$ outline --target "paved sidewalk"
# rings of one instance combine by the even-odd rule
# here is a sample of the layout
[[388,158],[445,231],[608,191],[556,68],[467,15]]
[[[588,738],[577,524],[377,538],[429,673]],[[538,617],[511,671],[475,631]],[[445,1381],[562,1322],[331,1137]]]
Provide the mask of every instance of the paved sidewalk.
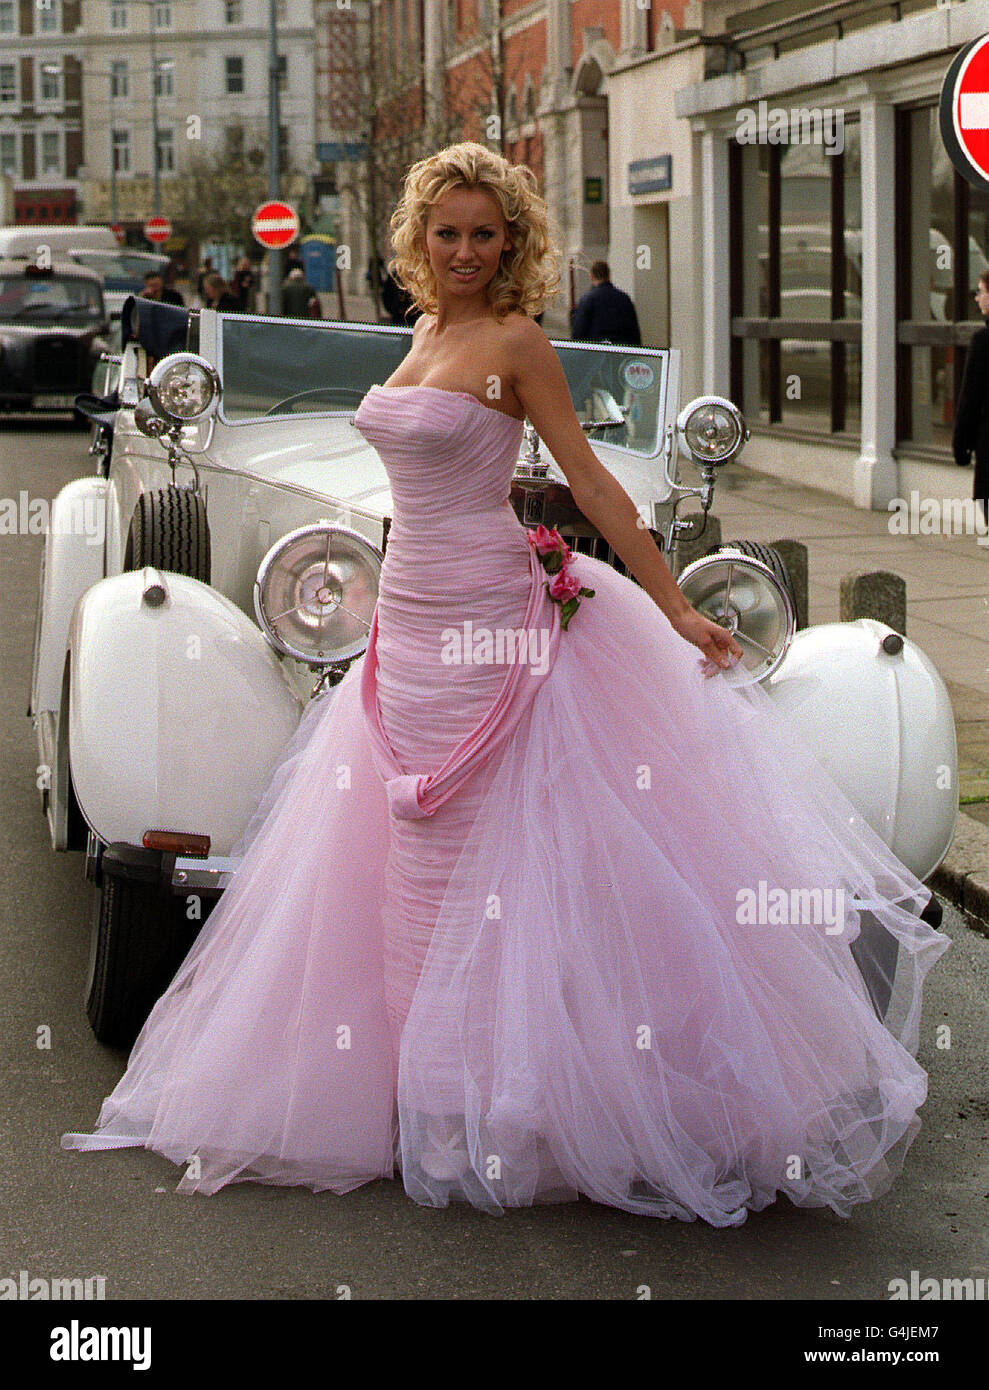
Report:
[[720,474],[712,511],[720,518],[723,538],[765,541],[787,537],[808,545],[808,615],[811,625],[839,620],[839,588],[842,577],[851,571],[891,570],[906,579],[908,636],[931,658],[945,681],[954,711],[958,744],[961,812],[952,848],[930,881],[937,890],[967,912],[974,924],[989,934],[989,546],[980,545],[975,536],[890,534],[890,514],[860,509],[832,494],[781,480],[735,464]]

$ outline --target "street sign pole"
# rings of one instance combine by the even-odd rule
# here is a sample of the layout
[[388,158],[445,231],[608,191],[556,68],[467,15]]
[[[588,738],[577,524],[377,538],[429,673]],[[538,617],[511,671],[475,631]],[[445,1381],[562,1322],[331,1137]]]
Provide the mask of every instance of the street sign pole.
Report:
[[[272,201],[280,199],[280,122],[276,0],[269,0],[269,197]],[[282,254],[280,248],[270,248],[268,252],[268,283],[267,314],[279,316],[282,312]]]

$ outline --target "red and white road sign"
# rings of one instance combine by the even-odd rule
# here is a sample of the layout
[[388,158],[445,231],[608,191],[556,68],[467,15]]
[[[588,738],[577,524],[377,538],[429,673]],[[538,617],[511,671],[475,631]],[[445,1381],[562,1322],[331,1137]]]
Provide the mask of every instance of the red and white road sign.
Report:
[[984,179],[989,179],[989,34],[972,46],[961,65],[955,79],[952,97],[952,117],[955,135],[962,153],[972,165],[976,173]]
[[160,243],[169,239],[172,234],[172,226],[168,218],[161,216],[157,216],[149,218],[144,227],[145,238],[153,243]]
[[297,212],[289,205],[281,201],[273,200],[259,206],[252,217],[252,232],[258,242],[269,249],[278,249],[288,245],[296,239],[301,228]]

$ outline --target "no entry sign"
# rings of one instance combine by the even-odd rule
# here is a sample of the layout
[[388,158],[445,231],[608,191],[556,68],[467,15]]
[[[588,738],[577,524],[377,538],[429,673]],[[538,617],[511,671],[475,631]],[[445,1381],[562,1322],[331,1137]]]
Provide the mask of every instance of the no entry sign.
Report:
[[263,246],[270,249],[279,249],[291,243],[298,236],[300,225],[298,215],[291,206],[280,201],[273,200],[259,206],[252,218],[252,232],[258,242]]
[[954,167],[974,186],[989,192],[989,34],[967,44],[956,56],[948,70],[942,89],[939,107],[939,123],[942,139]]
[[161,216],[156,216],[151,218],[145,223],[144,232],[146,239],[153,243],[160,243],[169,239],[172,234],[172,227],[168,218]]

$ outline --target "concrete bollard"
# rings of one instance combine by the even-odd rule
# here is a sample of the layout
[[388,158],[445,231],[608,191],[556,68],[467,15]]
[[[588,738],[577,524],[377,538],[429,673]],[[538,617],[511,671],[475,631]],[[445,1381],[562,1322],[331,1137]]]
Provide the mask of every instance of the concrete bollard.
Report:
[[673,557],[667,557],[674,575],[678,576],[687,565],[707,554],[711,548],[720,544],[722,539],[721,524],[719,518],[709,511],[702,534],[698,534],[698,528],[703,519],[703,513],[693,512],[682,518],[691,522],[691,527],[680,532],[678,547]]
[[881,621],[902,635],[906,636],[906,582],[900,575],[886,571],[852,572],[842,577],[840,584],[840,621],[852,621],[863,617]]
[[779,553],[789,574],[796,604],[796,625],[798,631],[804,629],[809,625],[808,608],[808,553],[806,544],[789,538],[782,538],[769,542]]

